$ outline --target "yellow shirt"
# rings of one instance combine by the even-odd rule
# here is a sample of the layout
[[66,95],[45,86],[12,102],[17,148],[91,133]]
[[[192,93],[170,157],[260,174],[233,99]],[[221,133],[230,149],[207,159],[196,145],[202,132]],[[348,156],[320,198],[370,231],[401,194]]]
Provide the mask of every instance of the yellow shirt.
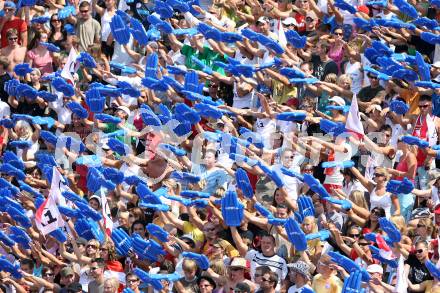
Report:
[[272,80],[273,90],[273,99],[280,105],[287,102],[289,99],[296,98],[297,94],[297,87],[295,86],[286,86],[282,83],[281,82],[276,80]]
[[417,91],[413,90],[405,89],[400,93],[400,97],[404,99],[407,104],[408,104],[410,108],[407,114],[412,115],[417,115],[419,114],[419,110],[418,105],[420,95]]
[[327,280],[326,281],[320,273],[313,278],[312,285],[313,290],[317,293],[338,293],[342,292],[343,284],[341,280],[337,277],[333,275]]
[[203,243],[204,241],[204,236],[203,232],[196,227],[196,226],[189,222],[185,221],[184,220],[183,229],[184,234],[191,234],[193,238],[196,243]]

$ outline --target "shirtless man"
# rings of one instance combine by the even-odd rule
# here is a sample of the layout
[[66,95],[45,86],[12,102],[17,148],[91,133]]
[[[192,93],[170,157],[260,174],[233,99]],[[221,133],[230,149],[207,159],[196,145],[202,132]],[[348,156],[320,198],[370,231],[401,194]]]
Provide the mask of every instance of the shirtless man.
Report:
[[14,68],[16,64],[23,63],[26,55],[26,47],[20,46],[18,43],[18,33],[16,29],[9,29],[6,34],[6,36],[8,40],[8,45],[0,50],[0,56],[4,56],[9,59],[10,65],[10,71]]

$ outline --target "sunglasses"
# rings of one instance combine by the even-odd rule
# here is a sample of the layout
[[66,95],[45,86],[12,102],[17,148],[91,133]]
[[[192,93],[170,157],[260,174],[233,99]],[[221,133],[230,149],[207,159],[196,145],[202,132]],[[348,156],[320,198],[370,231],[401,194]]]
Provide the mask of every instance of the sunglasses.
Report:
[[359,242],[361,243],[357,243],[361,246],[365,246],[369,245],[369,243],[363,242]]
[[373,79],[377,79],[377,76],[372,75],[368,75],[367,74],[368,78]]
[[204,231],[206,232],[210,232],[216,230],[216,228],[205,228]]
[[417,228],[426,228],[426,225],[421,224],[417,224]]
[[348,234],[349,237],[353,238],[357,238],[361,235],[359,234]]
[[255,279],[257,277],[261,277],[262,275],[263,274],[259,274],[255,273],[254,275]]
[[52,19],[51,22],[60,22],[60,20],[58,19]]
[[266,278],[262,278],[262,281],[265,282],[269,282],[269,283],[274,281],[270,281],[272,280]]
[[90,244],[85,247],[87,248],[92,248],[96,249],[98,247],[95,245]]
[[384,174],[376,173],[374,173],[374,177],[381,177],[386,176]]
[[308,22],[312,22],[315,21],[311,18],[306,18],[305,21]]
[[139,281],[139,279],[131,279],[126,281],[128,282],[126,283],[134,283]]
[[245,270],[243,268],[237,267],[232,267],[228,268],[232,271],[234,271]]
[[378,210],[373,210],[371,213],[377,216],[381,216],[382,213]]
[[54,275],[54,273],[45,273],[44,276],[47,277],[53,277]]
[[88,10],[80,10],[80,13],[88,13],[90,11]]
[[13,41],[14,41],[18,40],[18,37],[10,37],[12,38],[8,38],[8,40]]
[[6,12],[11,12],[16,10],[12,8],[11,8],[4,8],[5,13]]
[[424,249],[419,249],[415,251],[417,252],[415,253],[418,253],[419,254],[424,252]]
[[342,33],[334,33],[334,35],[341,36],[344,34]]
[[419,108],[428,108],[429,106],[429,104],[424,104],[426,105],[418,105]]
[[94,271],[100,268],[98,267],[90,267],[91,272],[92,271]]

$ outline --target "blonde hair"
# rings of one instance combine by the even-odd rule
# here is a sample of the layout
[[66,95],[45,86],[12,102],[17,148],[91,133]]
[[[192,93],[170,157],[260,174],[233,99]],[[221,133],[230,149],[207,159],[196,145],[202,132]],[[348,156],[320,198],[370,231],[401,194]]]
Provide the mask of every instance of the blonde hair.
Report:
[[343,74],[341,75],[337,78],[337,84],[338,84],[345,80],[346,81],[350,83],[350,87],[352,83],[352,80],[350,76],[351,75],[345,74]]
[[110,278],[105,279],[104,283],[110,283],[110,284],[115,291],[116,293],[119,286],[119,281],[118,279],[114,277],[110,277]]
[[390,175],[387,170],[383,167],[376,167],[375,170],[375,172],[379,172],[385,175],[386,179],[388,180],[390,179]]
[[427,230],[427,235],[431,236],[431,235],[433,232],[433,224],[431,219],[429,218],[422,218],[421,220],[420,218],[417,225],[425,225],[425,226]]
[[193,271],[197,270],[197,264],[194,260],[185,258],[182,264],[182,269],[185,271]]
[[355,190],[351,192],[349,196],[349,200],[356,204],[356,205],[366,209],[368,210],[368,205],[366,200],[364,196],[364,193],[358,190]]
[[318,227],[316,222],[316,218],[313,216],[309,216],[305,217],[302,224],[301,225],[302,230],[304,230],[304,227],[306,223],[312,223],[313,225],[313,227],[311,233],[315,233],[318,232]]
[[325,82],[336,83],[337,79],[337,75],[333,73],[329,73],[325,78]]
[[403,216],[399,215],[394,215],[390,217],[390,220],[396,227],[400,232],[401,234],[406,235],[407,230],[406,225],[405,219]]
[[216,273],[221,276],[227,277],[227,270],[225,265],[223,259],[217,259],[215,260],[210,261],[210,268]]
[[26,139],[30,139],[33,133],[33,130],[31,126],[28,122],[23,120],[19,120],[18,122],[17,120],[16,126],[15,124],[16,129],[25,128],[26,130],[25,134],[19,138]]

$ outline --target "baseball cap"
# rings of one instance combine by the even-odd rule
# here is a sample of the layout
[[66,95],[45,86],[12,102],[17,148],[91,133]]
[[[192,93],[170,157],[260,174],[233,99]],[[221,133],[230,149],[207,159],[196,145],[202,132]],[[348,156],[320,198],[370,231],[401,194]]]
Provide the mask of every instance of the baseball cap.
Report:
[[369,8],[365,5],[360,5],[362,6],[358,6],[357,8],[359,12],[362,12],[368,15],[369,13]]
[[318,18],[315,12],[311,11],[309,11],[308,13],[307,11],[306,18],[312,18],[313,20],[317,20]]
[[331,98],[328,100],[334,102],[338,105],[341,106],[345,106],[346,104],[344,99],[338,96],[335,96]]
[[127,114],[129,116],[131,112],[130,111],[128,107],[124,106],[120,106],[116,109],[121,110]]
[[195,242],[193,236],[190,234],[185,234],[181,236],[180,239],[183,240],[189,240],[191,242],[192,246],[195,246]]
[[433,63],[432,66],[433,67],[440,69],[440,61],[437,61]]
[[296,26],[298,26],[298,24],[295,18],[291,17],[288,17],[282,21],[282,24],[287,25],[292,25],[292,24]]
[[268,19],[264,16],[262,16],[258,18],[257,23],[268,23]]
[[370,273],[378,273],[383,274],[383,269],[380,265],[376,264],[372,264],[367,267],[367,272]]
[[76,239],[76,243],[80,245],[84,245],[84,247],[87,243],[87,240],[85,238],[81,237],[80,237]]
[[16,6],[14,2],[10,1],[5,1],[4,6],[4,8],[11,8],[16,9]]
[[74,272],[72,268],[70,267],[63,267],[65,268],[61,269],[60,273],[61,277],[66,277],[70,275],[74,275]]

